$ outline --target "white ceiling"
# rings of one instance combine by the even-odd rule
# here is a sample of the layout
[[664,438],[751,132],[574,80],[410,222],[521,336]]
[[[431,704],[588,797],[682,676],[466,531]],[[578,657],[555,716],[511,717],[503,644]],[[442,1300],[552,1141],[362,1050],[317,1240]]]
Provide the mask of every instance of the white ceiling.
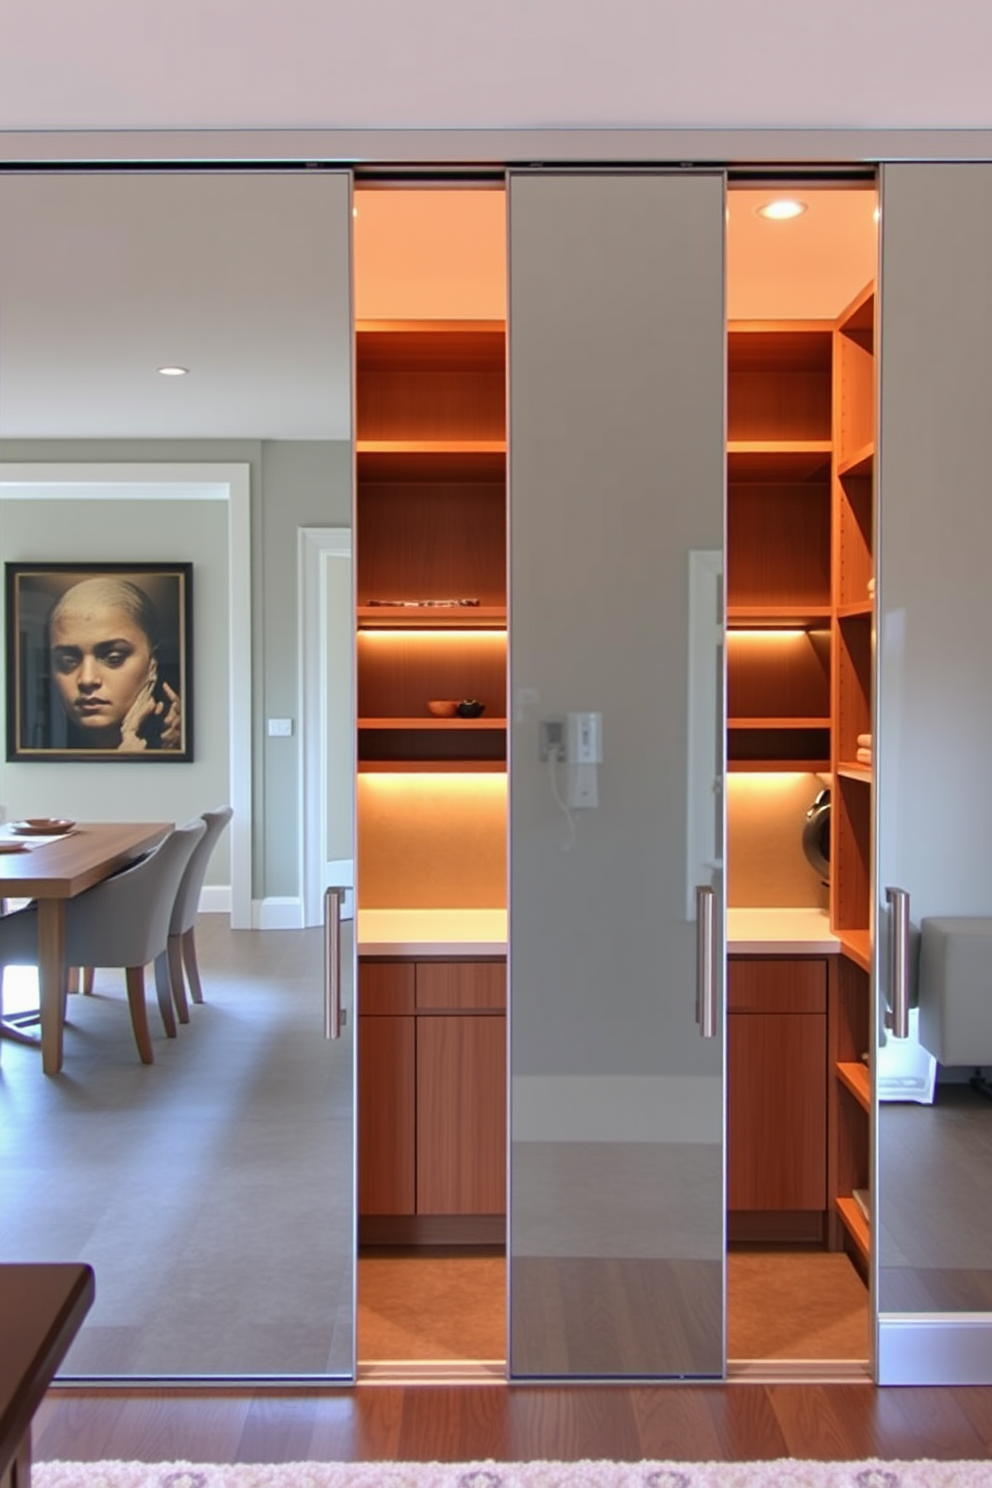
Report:
[[[351,287],[348,272],[348,178],[333,173],[209,173],[24,174],[0,176],[0,435],[7,438],[188,438],[332,439],[350,436]],[[358,318],[501,318],[505,313],[506,202],[500,190],[376,190],[356,191],[354,303]],[[808,211],[793,222],[769,223],[754,214],[768,190],[733,189],[728,196],[727,305],[730,318],[834,318],[875,273],[874,192],[864,190],[802,190]],[[155,369],[174,362],[191,369],[187,377],[163,378]]]

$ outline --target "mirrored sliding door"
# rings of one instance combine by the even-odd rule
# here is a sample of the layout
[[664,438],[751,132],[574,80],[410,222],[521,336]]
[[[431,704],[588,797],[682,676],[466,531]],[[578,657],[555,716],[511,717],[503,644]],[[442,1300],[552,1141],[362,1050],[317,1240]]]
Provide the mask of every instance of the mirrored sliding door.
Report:
[[[238,809],[211,863],[196,936],[204,1000],[169,1039],[152,1005],[154,1064],[140,1064],[131,1036],[121,971],[97,969],[94,995],[69,997],[63,1073],[44,1076],[37,1047],[4,1042],[0,1086],[0,1252],[5,1260],[84,1260],[96,1268],[96,1302],[62,1370],[63,1376],[108,1378],[352,1376],[354,1367],[353,1019],[336,1042],[325,1041],[323,931],[291,928],[300,860],[296,570],[299,527],[350,527],[352,498],[351,180],[347,172],[203,170],[22,172],[0,176],[0,522],[5,560],[81,566],[178,561],[192,564],[191,673],[184,703],[193,750],[189,763],[137,758],[5,763],[0,797],[11,813],[181,822],[230,800]],[[230,928],[231,884],[246,879],[238,931]],[[351,946],[342,942],[344,1001],[350,1004]],[[352,656],[351,606],[346,602],[343,656]],[[354,698],[350,675],[337,679],[347,707]]]
[[[522,1378],[720,1377],[724,1370],[722,667],[710,656],[708,698],[700,699],[690,665],[690,574],[714,576],[708,603],[710,650],[719,649],[722,626],[719,573],[724,527],[724,181],[720,174],[543,172],[510,176],[510,642],[512,695],[510,852],[511,1110],[510,1219],[510,1374]],[[699,855],[687,812],[703,796],[716,803],[709,853]],[[689,694],[693,693],[694,748],[689,747]]]
[[992,1383],[992,1231],[988,1222],[992,1169],[992,1010],[988,970],[992,956],[992,799],[988,787],[988,753],[992,724],[987,601],[992,529],[987,447],[988,410],[992,401],[992,165],[887,165],[882,171],[877,666],[877,904],[879,979],[876,1044],[903,1051],[917,1024],[923,1051],[938,1062],[933,1101],[889,1098],[877,1106],[876,1162],[878,1378],[881,1383]]

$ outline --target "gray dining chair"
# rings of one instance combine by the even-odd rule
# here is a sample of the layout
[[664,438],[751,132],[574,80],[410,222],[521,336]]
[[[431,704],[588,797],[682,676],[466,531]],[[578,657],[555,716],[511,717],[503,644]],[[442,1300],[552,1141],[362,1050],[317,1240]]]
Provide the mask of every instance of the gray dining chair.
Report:
[[[167,1037],[177,1036],[166,958],[169,929],[179,885],[190,858],[206,831],[206,824],[199,819],[173,831],[146,857],[66,902],[65,961],[71,967],[123,967],[132,1026],[140,1058],[146,1065],[154,1062],[145,996],[145,966],[154,962],[157,999]],[[37,909],[33,906],[0,919],[0,966],[37,963]]]
[[189,1022],[189,1010],[185,984],[187,980],[193,1002],[203,1004],[203,996],[195,945],[195,925],[201,893],[208,865],[218,840],[233,815],[232,807],[225,806],[201,814],[206,830],[190,857],[179,886],[170,924],[166,956],[175,1009],[180,1021]]

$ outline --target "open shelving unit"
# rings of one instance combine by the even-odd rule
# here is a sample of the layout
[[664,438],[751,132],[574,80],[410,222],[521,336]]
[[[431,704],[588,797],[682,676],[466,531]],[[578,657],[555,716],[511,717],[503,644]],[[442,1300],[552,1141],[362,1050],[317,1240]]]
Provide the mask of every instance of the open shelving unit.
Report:
[[832,416],[832,325],[827,322],[768,322],[731,322],[728,331],[727,677],[728,763],[730,771],[827,770],[830,757],[831,496]]
[[868,1188],[871,1088],[866,1058],[869,1046],[872,949],[872,883],[873,761],[858,758],[859,738],[871,735],[875,639],[873,497],[875,439],[874,288],[869,285],[840,316],[834,337],[836,445],[833,468],[833,601],[832,770],[834,779],[831,896],[831,924],[841,943],[833,1049],[835,1084],[831,1129],[836,1158],[833,1189],[835,1207],[845,1238],[858,1261],[867,1266],[871,1243],[869,1222],[853,1193]]
[[[359,322],[356,333],[356,595],[359,771],[506,770],[506,526],[505,327],[501,321]],[[470,699],[483,701],[486,712],[478,719],[437,718],[427,713],[429,699]]]

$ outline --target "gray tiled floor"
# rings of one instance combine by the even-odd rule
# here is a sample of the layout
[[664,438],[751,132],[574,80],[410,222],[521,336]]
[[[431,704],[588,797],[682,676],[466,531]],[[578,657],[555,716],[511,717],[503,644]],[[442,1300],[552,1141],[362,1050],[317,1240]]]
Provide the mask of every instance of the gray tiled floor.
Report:
[[121,972],[98,972],[94,997],[70,999],[63,1075],[46,1079],[36,1050],[5,1042],[0,1053],[0,1254],[4,1260],[87,1260],[97,1271],[97,1301],[63,1369],[63,1375],[302,1375],[347,1370],[351,1357],[352,1223],[351,1038],[330,1046],[322,1037],[321,932],[229,932],[217,916],[202,918],[197,933],[206,999],[172,1041],[163,1036],[149,976],[149,997],[155,1065],[140,1065],[130,1029]]

